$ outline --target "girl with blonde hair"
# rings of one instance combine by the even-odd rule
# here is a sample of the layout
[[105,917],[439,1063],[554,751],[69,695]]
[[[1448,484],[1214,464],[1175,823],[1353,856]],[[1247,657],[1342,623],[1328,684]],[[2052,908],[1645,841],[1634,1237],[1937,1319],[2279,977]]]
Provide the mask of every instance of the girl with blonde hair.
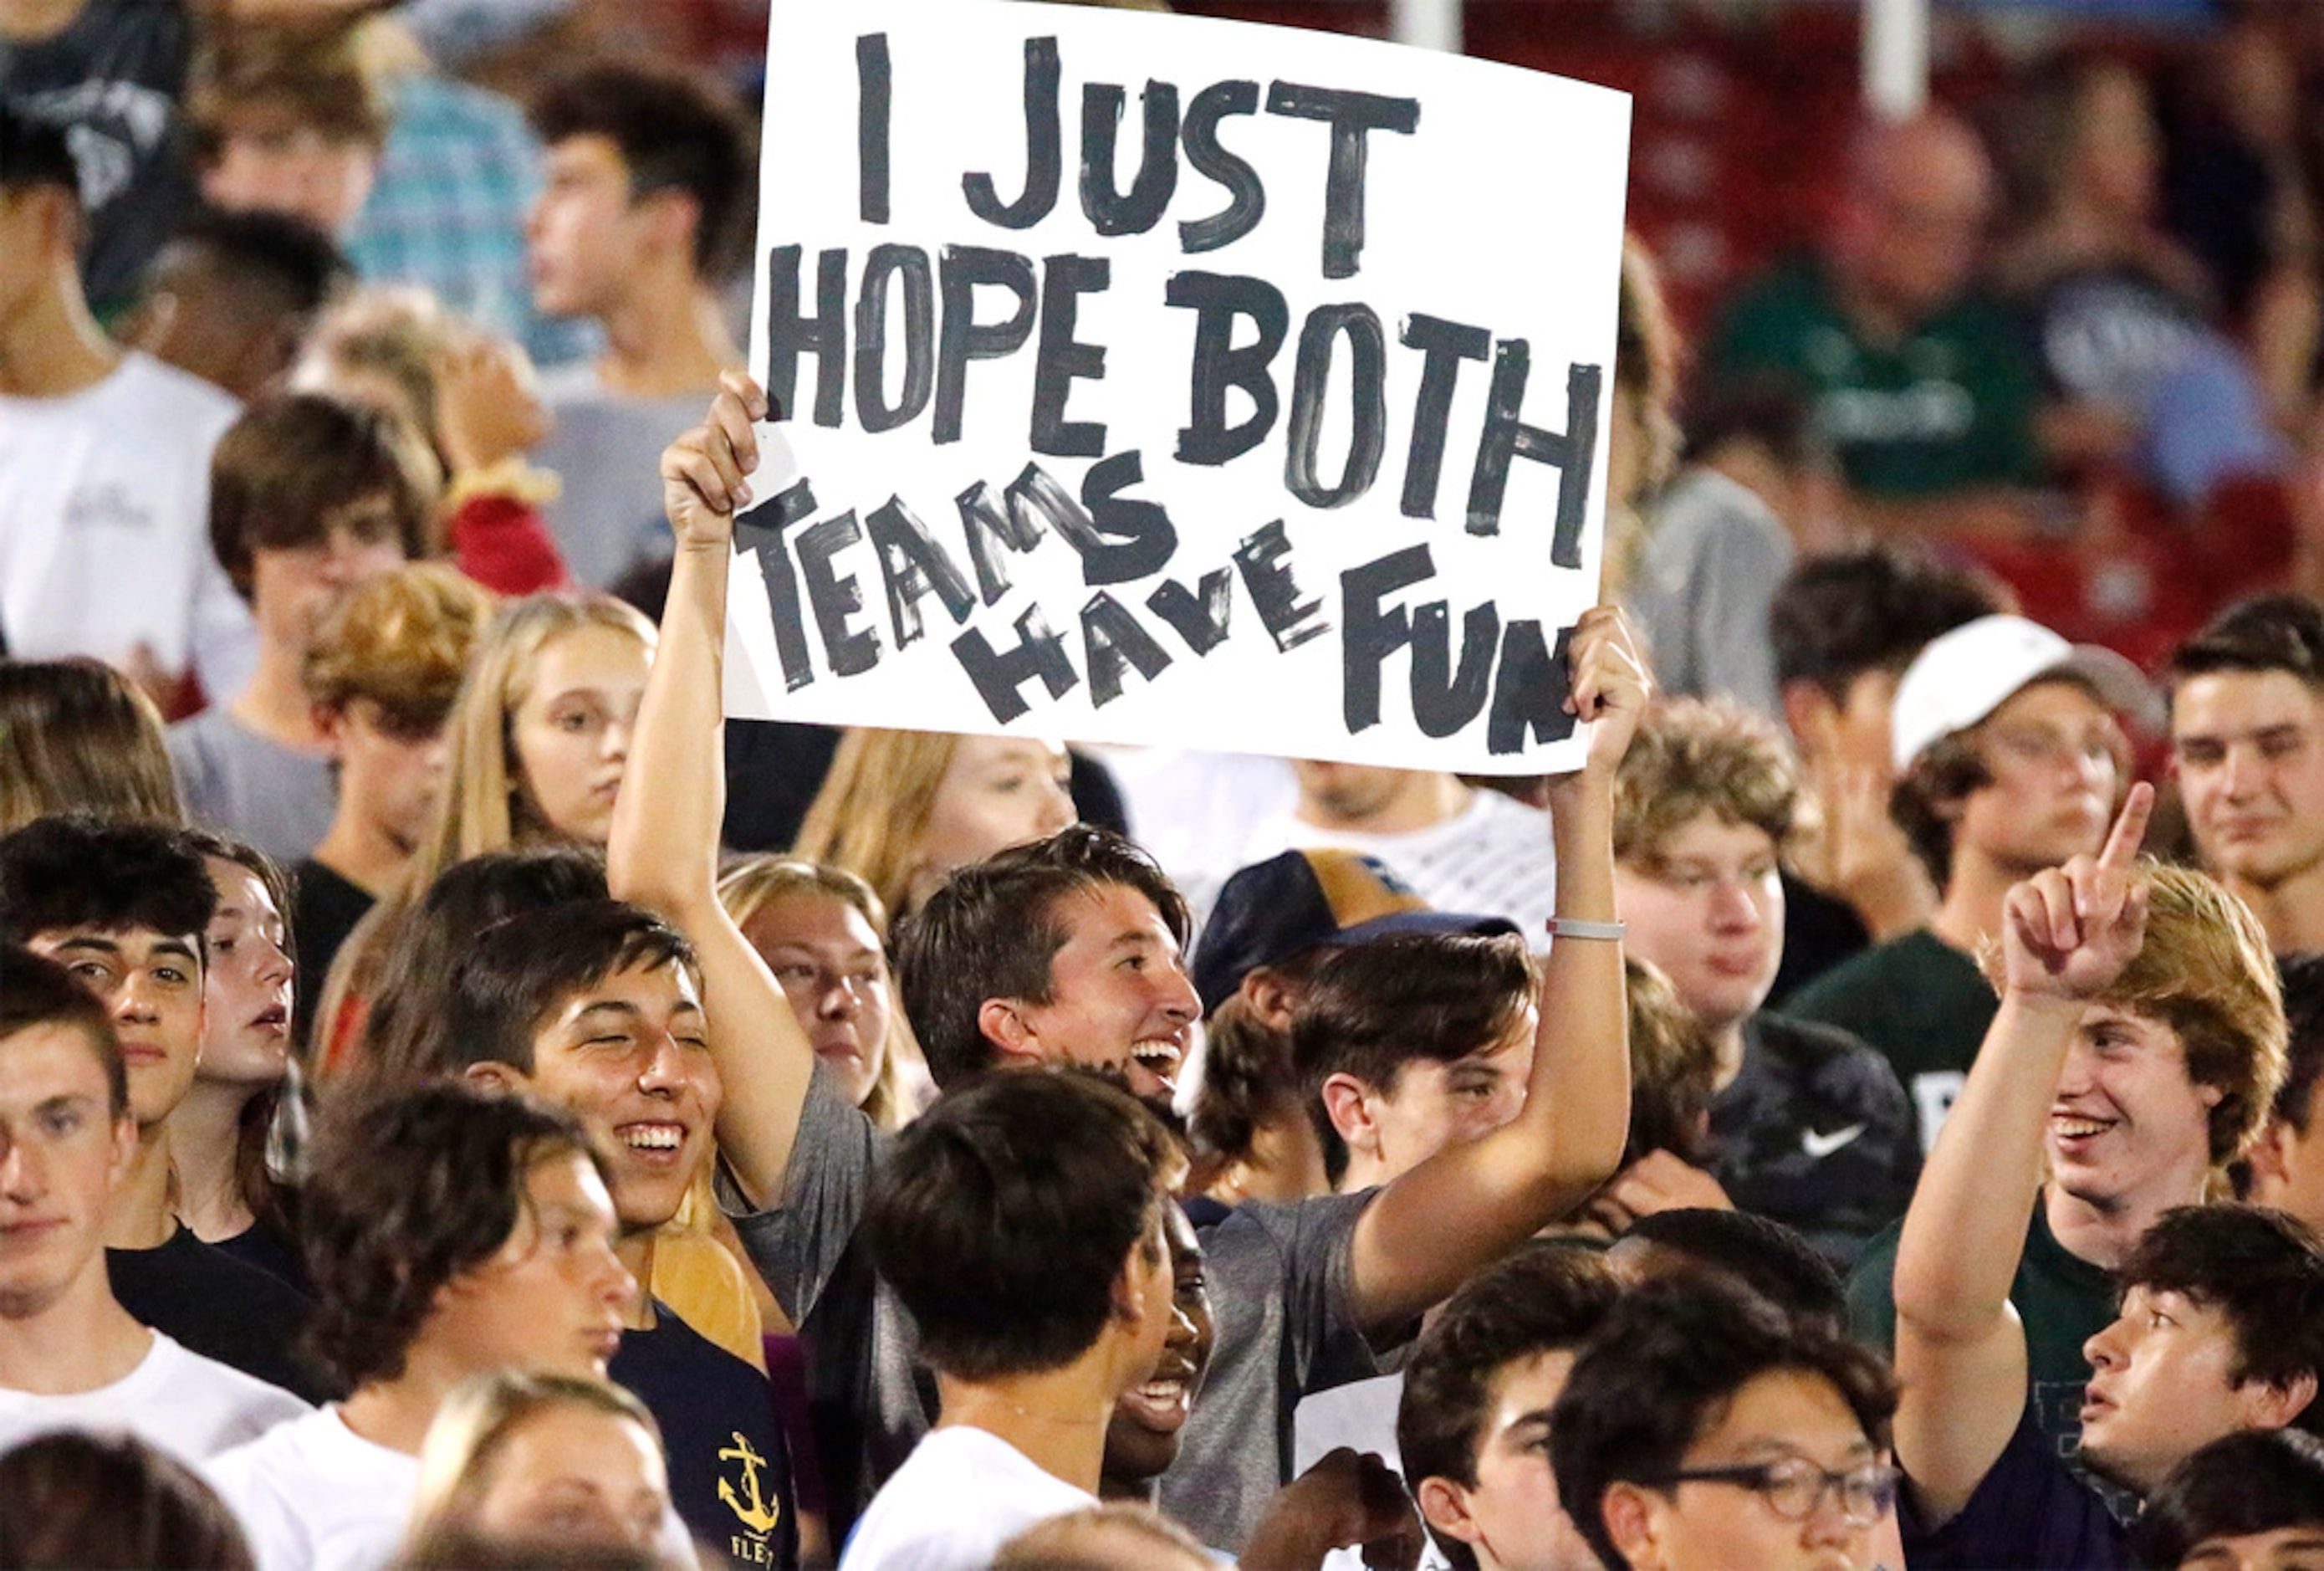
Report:
[[1059,744],[1029,738],[857,729],[846,733],[800,830],[795,855],[857,873],[868,882],[897,920],[909,914],[957,867],[984,859],[999,851],[1044,837],[1075,821],[1067,753]]
[[803,860],[770,855],[754,858],[727,870],[716,886],[720,901],[781,986],[818,1058],[841,1079],[844,1096],[881,1127],[893,1131],[909,1120],[933,1088],[903,1012],[895,1003],[892,975],[884,947],[888,923],[885,906],[867,881],[849,872]]
[[456,1534],[469,1544],[652,1550],[660,1541],[672,1508],[660,1432],[650,1412],[633,1394],[605,1381],[511,1369],[469,1381],[455,1390],[439,1407],[422,1444],[410,1540],[413,1555],[426,1561],[429,1547]]
[[329,1067],[343,1067],[357,1057],[363,1014],[379,988],[381,963],[416,898],[452,864],[489,852],[560,844],[603,849],[657,634],[650,623],[628,605],[602,596],[542,595],[507,603],[480,636],[446,726],[448,754],[444,800],[415,853],[404,887],[365,916],[335,962],[317,1020]]

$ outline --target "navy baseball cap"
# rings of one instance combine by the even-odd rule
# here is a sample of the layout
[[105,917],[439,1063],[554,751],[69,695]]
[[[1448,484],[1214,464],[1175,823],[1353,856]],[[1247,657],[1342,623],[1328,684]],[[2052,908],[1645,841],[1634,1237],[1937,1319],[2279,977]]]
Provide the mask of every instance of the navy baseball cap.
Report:
[[1435,911],[1388,866],[1374,857],[1340,849],[1293,850],[1240,870],[1226,881],[1198,939],[1190,970],[1206,1016],[1236,992],[1247,973],[1315,947],[1351,947],[1405,934],[1436,933],[1487,936],[1519,932],[1516,924],[1503,918]]

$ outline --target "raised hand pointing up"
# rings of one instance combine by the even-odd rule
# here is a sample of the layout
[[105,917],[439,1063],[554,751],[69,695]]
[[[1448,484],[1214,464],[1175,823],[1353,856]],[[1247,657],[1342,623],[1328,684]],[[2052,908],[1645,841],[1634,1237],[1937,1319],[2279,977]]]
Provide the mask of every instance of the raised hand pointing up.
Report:
[[2135,863],[2153,802],[2153,788],[2143,782],[2133,785],[2098,855],[2078,855],[2061,867],[2045,870],[2015,886],[2006,896],[2003,938],[2005,992],[2020,996],[2079,1001],[2091,997],[2112,983],[2141,949],[2144,935],[2149,892]]

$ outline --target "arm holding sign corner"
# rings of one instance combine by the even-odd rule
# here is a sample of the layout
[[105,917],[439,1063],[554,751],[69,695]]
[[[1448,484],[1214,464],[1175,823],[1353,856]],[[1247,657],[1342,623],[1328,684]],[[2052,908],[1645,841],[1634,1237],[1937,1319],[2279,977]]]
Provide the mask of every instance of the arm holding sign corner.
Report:
[[745,1202],[755,1210],[770,1205],[782,1192],[815,1059],[780,986],[715,896],[717,852],[724,800],[722,676],[726,598],[734,513],[753,500],[749,477],[761,461],[753,422],[770,415],[766,394],[742,373],[729,371],[705,423],[676,439],[660,458],[666,509],[676,537],[671,580],[656,652],[631,747],[629,778],[653,783],[653,791],[628,790],[618,798],[608,851],[608,877],[613,896],[646,906],[680,928],[699,952],[711,1043],[725,1091],[716,1129],[720,1152]]
[[[1358,1223],[1351,1244],[1352,1294],[1359,1322],[1374,1334],[1392,1331],[1449,1295],[1472,1274],[1588,1198],[1618,1167],[1628,1123],[1629,1077],[1623,950],[1618,943],[1576,937],[1554,942],[1540,984],[1540,1021],[1526,1104],[1517,1119],[1487,1135],[1448,1147],[1380,1190]],[[1613,780],[1647,701],[1652,681],[1621,612],[1601,605],[1582,614],[1569,645],[1572,683],[1565,708],[1593,726],[1583,768],[1549,781],[1548,798],[1556,856],[1556,910],[1561,919],[1609,924],[1615,920],[1612,848]]]

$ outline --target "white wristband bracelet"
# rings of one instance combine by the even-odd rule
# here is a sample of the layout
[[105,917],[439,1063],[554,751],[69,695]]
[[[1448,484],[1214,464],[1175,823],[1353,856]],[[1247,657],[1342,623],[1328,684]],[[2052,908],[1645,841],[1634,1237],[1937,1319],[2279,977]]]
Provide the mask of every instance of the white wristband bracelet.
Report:
[[1553,916],[1545,925],[1552,938],[1568,938],[1575,939],[1620,941],[1626,938],[1627,923],[1621,920],[1603,921],[1563,918]]

